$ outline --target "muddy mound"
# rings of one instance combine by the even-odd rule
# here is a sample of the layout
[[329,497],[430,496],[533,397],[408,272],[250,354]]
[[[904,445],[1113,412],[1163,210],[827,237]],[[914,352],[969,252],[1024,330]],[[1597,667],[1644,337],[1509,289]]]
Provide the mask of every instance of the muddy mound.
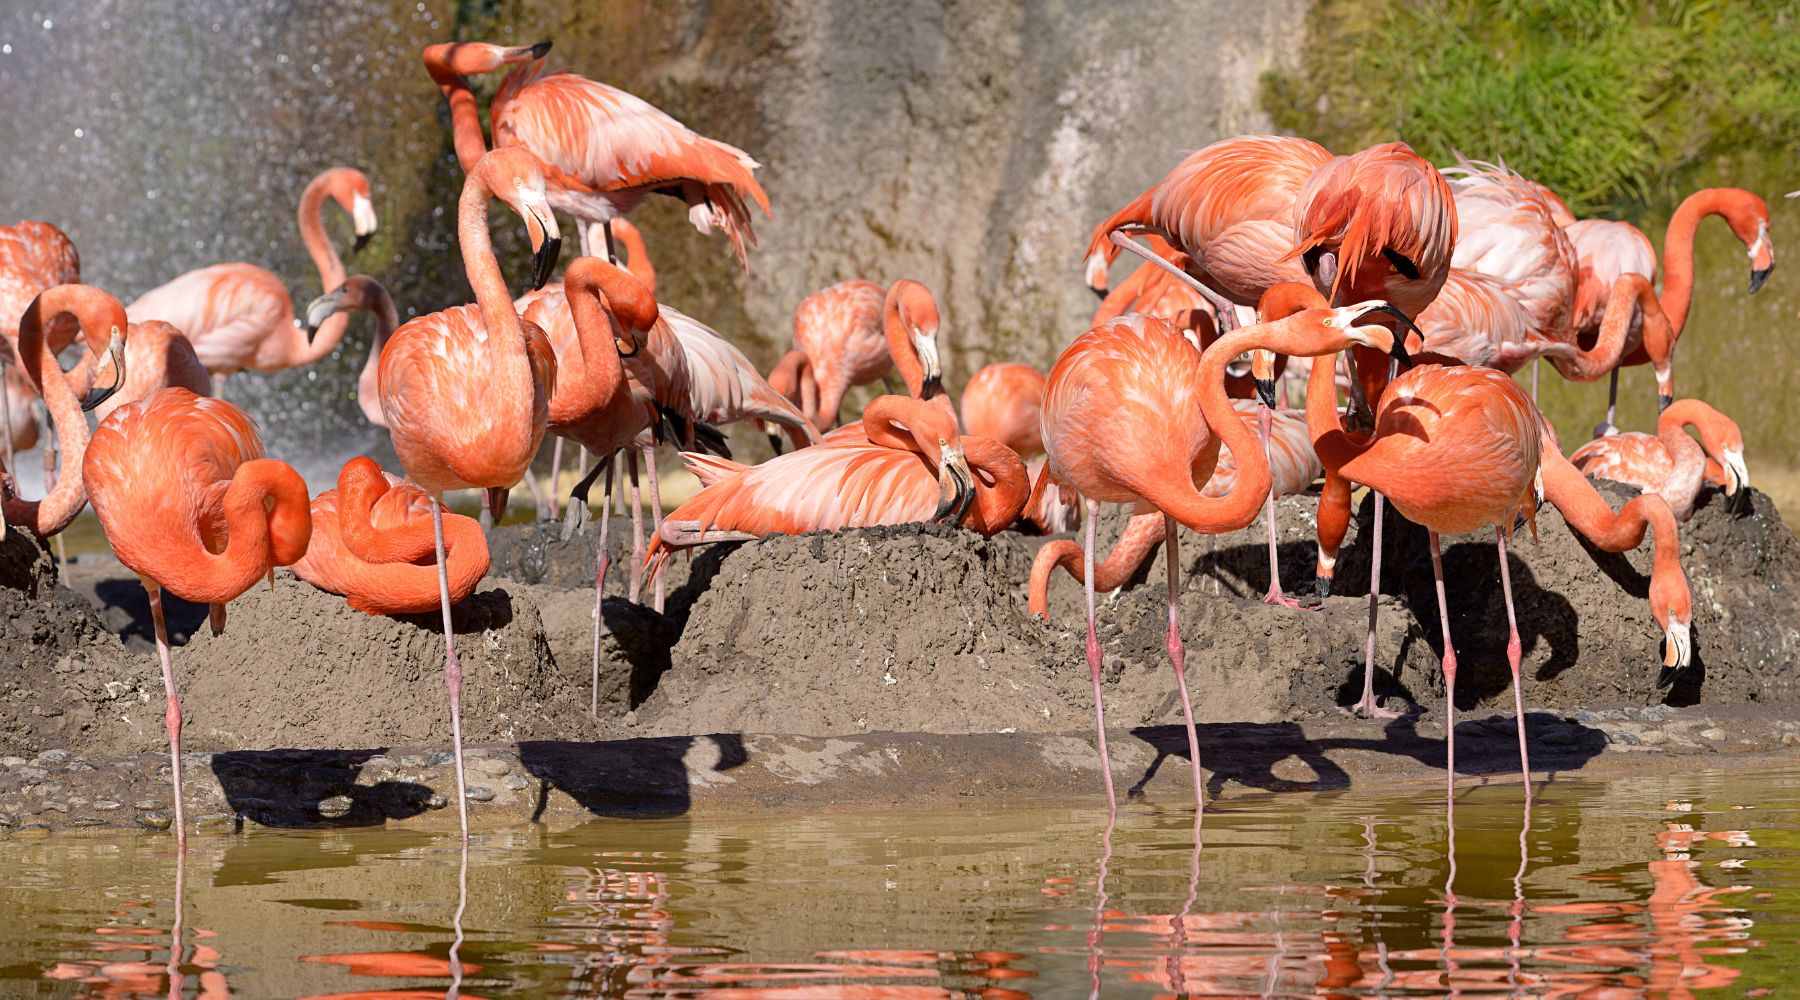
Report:
[[[187,720],[186,745],[196,749],[367,747],[445,742],[449,731],[448,699],[442,677],[444,652],[439,615],[375,617],[353,610],[342,600],[298,581],[279,571],[274,587],[258,586],[230,605],[227,630],[218,637],[203,628],[175,658]],[[462,670],[464,740],[475,743],[550,737],[594,738],[600,730],[587,714],[587,669],[561,669],[551,654],[536,607],[499,581],[490,581],[452,612]]]
[[[600,528],[597,514],[582,533],[575,534],[566,542],[561,539],[562,521],[541,521],[497,527],[489,533],[490,576],[560,588],[592,588],[595,581],[595,554]],[[623,595],[628,584],[631,559],[630,519],[614,515],[608,531],[609,563],[607,593]],[[671,559],[665,570],[665,588],[672,594],[686,583],[693,561],[684,555]],[[645,605],[650,602],[651,589],[647,581],[642,595]],[[649,536],[649,516],[645,517],[645,532]]]
[[757,732],[825,735],[871,731],[973,732],[1010,729],[1060,731],[1080,728],[1088,707],[1086,673],[1067,668],[1079,659],[1081,647],[1028,623],[1012,597],[1019,558],[1008,541],[992,541],[966,531],[914,525],[842,533],[779,537],[739,547],[725,557],[710,586],[694,603],[668,673],[637,715],[648,733]]
[[29,752],[47,747],[77,745],[129,749],[150,746],[143,732],[161,732],[160,710],[148,710],[152,693],[160,705],[161,685],[155,664],[129,656],[81,597],[56,585],[56,569],[47,552],[32,538],[15,529],[6,529],[0,544],[0,751]]

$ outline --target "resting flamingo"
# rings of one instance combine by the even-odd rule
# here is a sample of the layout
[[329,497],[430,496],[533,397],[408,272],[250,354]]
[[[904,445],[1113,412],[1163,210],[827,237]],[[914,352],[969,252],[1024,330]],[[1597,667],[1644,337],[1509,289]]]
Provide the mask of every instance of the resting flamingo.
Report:
[[[45,402],[70,470],[53,485],[42,500],[26,501],[13,496],[10,486],[0,491],[0,509],[6,525],[21,525],[41,540],[60,534],[89,502],[81,469],[90,440],[86,412],[103,404],[129,375],[123,338],[128,325],[123,308],[115,298],[96,287],[65,283],[45,290],[31,301],[18,321],[17,345],[24,373]],[[89,393],[80,402],[60,366],[46,330],[65,314],[74,318],[77,329],[90,345],[89,359],[82,363],[92,371],[93,346],[104,343],[112,372],[109,385]]]
[[850,388],[874,383],[888,374],[893,364],[884,335],[883,314],[886,291],[875,282],[854,278],[808,294],[796,307],[793,323],[793,348],[770,370],[769,384],[799,406],[815,427],[823,431],[836,426],[843,398]]
[[[1095,625],[1093,572],[1098,502],[1141,504],[1164,514],[1168,572],[1169,650],[1177,678],[1187,732],[1197,807],[1203,798],[1197,737],[1185,679],[1184,650],[1179,631],[1179,553],[1174,521],[1206,534],[1235,530],[1253,521],[1270,488],[1270,471],[1257,438],[1243,426],[1224,391],[1224,367],[1240,353],[1254,348],[1308,356],[1332,353],[1355,343],[1395,350],[1391,333],[1382,327],[1357,326],[1357,320],[1381,303],[1332,311],[1318,310],[1234,331],[1204,353],[1161,319],[1128,314],[1088,331],[1065,350],[1050,373],[1042,417],[1042,434],[1049,458],[1049,481],[1078,493],[1086,503],[1084,549],[1088,663],[1095,694],[1097,734],[1109,806],[1116,807],[1107,755],[1100,682],[1101,656]],[[1223,498],[1203,498],[1199,489],[1212,475],[1221,443],[1240,457],[1238,487]]]
[[861,422],[867,439],[795,451],[753,467],[710,456],[684,452],[690,468],[707,486],[667,516],[646,558],[653,574],[659,574],[672,549],[718,541],[758,539],[769,535],[930,521],[960,525],[990,537],[1015,522],[1030,492],[1023,463],[1013,451],[988,438],[960,435],[950,414],[927,402],[900,396],[881,396],[867,404]]
[[[328,320],[312,338],[296,324],[293,306],[283,280],[263,267],[241,262],[217,264],[187,272],[141,295],[127,310],[134,323],[160,319],[184,332],[220,390],[226,377],[243,370],[276,371],[312,364],[330,355],[342,341],[349,317],[345,315]],[[329,196],[351,217],[358,247],[364,245],[378,226],[366,176],[351,167],[333,167],[312,178],[301,195],[298,217],[302,241],[319,275],[321,291],[329,292],[343,283],[345,272],[341,259],[325,233],[323,223],[324,202]]]
[[[1614,286],[1629,274],[1641,276],[1645,285],[1650,285],[1649,298],[1654,299],[1653,283],[1657,266],[1654,248],[1647,237],[1628,222],[1599,219],[1574,220],[1563,227],[1577,258],[1576,296],[1572,318],[1573,331],[1578,344],[1592,344],[1600,338]],[[1615,432],[1616,403],[1620,366],[1616,363],[1609,375],[1608,406],[1605,420],[1595,428],[1595,438]],[[1643,333],[1640,319],[1630,324],[1630,335],[1623,345],[1623,353],[1629,353],[1643,344]]]
[[[1270,441],[1270,489],[1278,498],[1305,493],[1322,472],[1322,466],[1313,450],[1303,410],[1280,409],[1273,413]],[[1155,546],[1165,539],[1166,522],[1160,511],[1133,515],[1110,554],[1096,566],[1096,592],[1107,592],[1124,585],[1153,554]],[[1048,621],[1048,586],[1058,566],[1080,581],[1084,570],[1082,545],[1066,538],[1045,543],[1034,558],[1028,590],[1028,609]],[[1222,448],[1212,474],[1200,492],[1207,498],[1225,497],[1235,488],[1240,465],[1229,448]],[[1261,403],[1232,397],[1229,404],[1247,428],[1260,428]]]
[[[292,565],[296,575],[321,590],[345,596],[351,608],[376,615],[416,614],[438,609],[440,598],[436,571],[430,495],[416,485],[386,474],[372,458],[356,457],[341,468],[335,488],[321,493],[310,505],[313,533],[304,557]],[[444,517],[444,539],[450,604],[459,604],[472,593],[489,568],[489,552],[484,534],[475,518],[449,512]]]
[[172,386],[117,410],[97,430],[81,465],[93,505],[117,559],[141,578],[148,596],[165,690],[177,845],[186,846],[180,758],[181,709],[160,597],[164,588],[190,601],[211,604],[214,633],[224,628],[224,606],[279,566],[292,564],[305,554],[312,531],[304,480],[287,464],[265,458],[255,422],[234,405]]
[[[1714,481],[1724,486],[1730,508],[1747,502],[1749,481],[1741,429],[1729,417],[1697,398],[1676,401],[1660,414],[1655,435],[1638,432],[1616,433],[1587,442],[1570,455],[1570,462],[1586,476],[1620,482],[1663,497],[1680,523],[1690,519],[1703,484]],[[1685,431],[1693,426],[1699,433],[1698,442]]]
[[523,145],[545,163],[552,207],[580,219],[583,255],[598,255],[589,224],[603,228],[608,256],[612,255],[612,221],[633,211],[652,194],[672,195],[687,204],[689,220],[703,234],[718,228],[747,268],[747,248],[756,244],[747,202],[754,201],[767,216],[770,202],[752,173],[760,166],[742,150],[699,135],[637,96],[564,70],[549,71],[542,60],[552,46],[548,41],[521,47],[465,42],[435,44],[424,49],[424,64],[450,105],[455,152],[467,172],[487,149],[477,104],[466,77],[516,65],[503,79],[489,107],[495,146]]
[[[30,406],[37,393],[16,363],[20,319],[31,302],[43,291],[56,285],[80,282],[79,256],[70,238],[55,226],[43,222],[23,221],[11,226],[0,226],[0,332],[6,340],[0,344],[0,419],[7,421],[3,428],[5,469],[14,469],[15,452],[29,449],[37,443],[40,429]],[[54,352],[59,353],[74,339],[76,329],[68,323],[53,321],[46,332]],[[55,460],[46,447],[46,464]]]
[[523,477],[543,438],[550,396],[556,381],[555,357],[541,329],[521,322],[494,254],[487,224],[488,199],[496,197],[524,221],[534,255],[536,282],[546,281],[561,246],[557,224],[546,200],[544,176],[535,156],[511,147],[486,154],[467,175],[458,207],[459,237],[464,267],[478,302],[414,318],[395,331],[380,358],[378,394],[396,452],[409,478],[430,494],[446,654],[444,671],[450,700],[459,814],[463,837],[467,839],[467,809],[460,726],[461,668],[454,649],[443,523],[443,493],[449,489],[483,488],[491,511],[504,511],[506,490]]
[[[989,364],[978,370],[965,385],[960,403],[962,429],[969,434],[990,438],[1017,452],[1025,461],[1028,477],[1035,483],[1045,464],[1040,427],[1041,410],[1046,377],[1033,366],[1015,362]],[[1036,505],[1025,510],[1021,516],[1047,535],[1074,529],[1077,511],[1073,500],[1065,500],[1055,487],[1047,487],[1038,497]]]

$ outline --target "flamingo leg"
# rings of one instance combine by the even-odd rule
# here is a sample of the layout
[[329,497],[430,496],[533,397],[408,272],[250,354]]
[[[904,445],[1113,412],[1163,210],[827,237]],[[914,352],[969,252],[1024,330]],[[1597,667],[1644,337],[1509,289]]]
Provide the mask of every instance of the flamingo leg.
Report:
[[604,582],[609,560],[608,535],[613,489],[613,471],[610,461],[601,466],[605,476],[605,495],[602,503],[601,526],[595,558],[596,574],[591,695],[590,715],[598,717],[598,693],[600,666],[600,648],[604,625],[602,606]]
[[523,478],[525,484],[532,498],[540,520],[554,518],[552,505],[541,486],[528,467]]
[[[652,510],[652,534],[659,532],[662,521],[662,507],[660,497],[659,474],[653,445],[646,445],[643,450]],[[658,573],[654,582],[653,609],[659,613],[663,613],[665,600],[665,580],[663,574]],[[692,426],[690,422],[690,435]]]
[[644,537],[641,499],[639,485],[639,460],[636,450],[626,450],[630,483],[629,499],[633,533],[632,546],[632,561],[629,572],[629,599],[634,603],[638,603],[642,584],[642,564],[645,541]]
[[[1272,486],[1265,499],[1264,516],[1267,527],[1270,576],[1270,586],[1263,599],[1265,603],[1270,603],[1289,609],[1319,610],[1319,608],[1306,608],[1299,601],[1284,594],[1280,581],[1278,557],[1278,537],[1276,523],[1275,494]],[[1273,463],[1271,435],[1272,431],[1272,415],[1268,407],[1259,405],[1259,430],[1266,463],[1272,468]]]
[[212,394],[213,398],[223,399],[228,375],[220,373],[214,373],[211,378],[212,386]]
[[433,497],[431,505],[446,654],[444,673],[450,703],[456,785],[456,795],[462,839],[466,843],[468,839],[468,815],[460,717],[461,711],[461,686],[462,676],[460,662],[454,649],[450,599],[447,574],[441,498]]
[[1168,629],[1167,646],[1175,672],[1182,705],[1194,784],[1194,791],[1197,810],[1203,808],[1204,787],[1197,736],[1188,688],[1185,679],[1185,650],[1178,627],[1180,584],[1179,534],[1177,524],[1172,517],[1164,513],[1168,601]]
[[1539,377],[1541,366],[1541,357],[1533,358],[1532,367],[1532,399],[1534,404],[1538,401]]
[[4,430],[5,444],[4,442],[6,464],[5,471],[14,473],[16,469],[12,432],[9,394],[4,373],[6,365],[11,363],[10,358],[0,365],[0,430]]
[[564,443],[564,438],[557,436],[554,441],[552,448],[552,460],[550,473],[549,504],[550,516],[553,520],[558,516],[557,493],[559,486],[561,465]]
[[1496,526],[1496,537],[1504,595],[1506,603],[1509,626],[1507,653],[1513,683],[1522,778],[1529,798],[1531,785],[1525,714],[1522,701],[1522,684],[1521,675],[1522,647],[1516,623],[1507,552],[1507,540],[1504,528]]
[[1619,368],[1615,367],[1610,374],[1607,414],[1604,422],[1594,429],[1594,437],[1598,438],[1617,433],[1617,428],[1615,423],[1616,415],[1616,404],[1620,374]]
[[146,581],[145,586],[152,615],[158,654],[166,693],[166,706],[165,717],[170,749],[170,759],[173,799],[173,823],[177,838],[178,851],[185,851],[186,838],[185,815],[182,790],[180,736],[182,725],[182,708],[177,691],[161,597],[161,587]]
[[1094,579],[1098,502],[1086,499],[1084,538],[1084,589],[1087,619],[1086,653],[1094,691],[1096,714],[1097,742],[1101,760],[1101,767],[1109,808],[1109,817],[1116,813],[1116,799],[1110,765],[1104,719],[1101,680],[1102,661],[1095,620]]
[[1365,650],[1364,698],[1354,707],[1353,712],[1372,718],[1397,718],[1400,713],[1379,707],[1375,701],[1372,690],[1374,666],[1383,543],[1384,499],[1381,494],[1375,492],[1373,502],[1373,516],[1371,566],[1371,581],[1368,610],[1368,623]]
[[1443,641],[1443,651],[1441,663],[1446,685],[1447,794],[1453,796],[1455,775],[1454,753],[1456,710],[1454,698],[1457,663],[1451,637],[1447,608],[1447,604],[1438,533],[1430,530],[1428,534]]

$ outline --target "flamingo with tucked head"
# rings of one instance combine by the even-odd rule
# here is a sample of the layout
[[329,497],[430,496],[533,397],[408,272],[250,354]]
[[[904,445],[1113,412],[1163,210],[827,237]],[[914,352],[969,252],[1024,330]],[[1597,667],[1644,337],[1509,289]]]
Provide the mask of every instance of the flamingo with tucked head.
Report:
[[[1749,474],[1744,459],[1744,442],[1740,427],[1730,418],[1703,401],[1691,398],[1674,402],[1659,416],[1656,435],[1637,432],[1617,433],[1589,441],[1570,455],[1570,462],[1589,478],[1604,478],[1662,496],[1679,522],[1690,520],[1699,494],[1705,483],[1724,485],[1729,507],[1736,508],[1748,501]],[[1698,443],[1685,430],[1693,426],[1699,433]]]

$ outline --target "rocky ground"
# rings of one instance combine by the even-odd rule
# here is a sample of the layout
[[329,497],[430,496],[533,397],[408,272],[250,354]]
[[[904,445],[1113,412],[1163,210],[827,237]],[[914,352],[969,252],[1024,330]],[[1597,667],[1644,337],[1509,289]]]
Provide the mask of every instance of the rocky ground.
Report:
[[[994,539],[920,525],[720,546],[671,562],[663,614],[612,595],[602,603],[598,694],[593,689],[592,536],[562,543],[553,527],[527,524],[495,532],[492,576],[455,614],[467,742],[481,749],[470,794],[481,814],[503,819],[563,808],[624,812],[919,799],[977,789],[1014,794],[1093,793],[1092,689],[1084,662],[1078,583],[1066,575],[1053,582],[1050,623],[1024,614],[1024,581],[1040,539],[1006,533]],[[1539,766],[1637,766],[1638,757],[1777,753],[1800,739],[1794,672],[1800,544],[1760,494],[1750,515],[1733,518],[1714,496],[1682,531],[1683,557],[1694,593],[1696,666],[1670,688],[1657,688],[1661,647],[1645,601],[1650,547],[1619,557],[1589,550],[1546,508],[1535,545],[1522,536],[1510,553],[1525,653],[1525,691]],[[202,607],[171,608],[196,813],[288,825],[429,818],[447,794],[443,641],[435,615],[378,619],[282,573],[232,604],[226,632],[212,636]],[[1423,533],[1389,520],[1376,637],[1377,692],[1412,715],[1399,723],[1344,720],[1337,709],[1359,694],[1367,623],[1368,503],[1347,541],[1333,595],[1316,610],[1289,611],[1260,603],[1268,572],[1261,525],[1211,540],[1183,533],[1181,622],[1205,762],[1217,787],[1310,787],[1427,777],[1443,763],[1438,626]],[[139,584],[110,560],[80,559],[60,574],[38,546],[14,531],[0,545],[0,609],[7,663],[0,663],[0,826],[165,823],[162,688]],[[1186,755],[1166,641],[1162,555],[1131,583],[1099,601],[1104,695],[1118,781],[1170,795],[1159,752]],[[1444,551],[1459,658],[1460,768],[1479,775],[1516,769],[1498,573],[1491,539],[1458,539]],[[1313,499],[1295,497],[1278,505],[1284,580],[1290,592],[1311,589]],[[1101,527],[1109,541],[1124,519],[1113,513]]]

